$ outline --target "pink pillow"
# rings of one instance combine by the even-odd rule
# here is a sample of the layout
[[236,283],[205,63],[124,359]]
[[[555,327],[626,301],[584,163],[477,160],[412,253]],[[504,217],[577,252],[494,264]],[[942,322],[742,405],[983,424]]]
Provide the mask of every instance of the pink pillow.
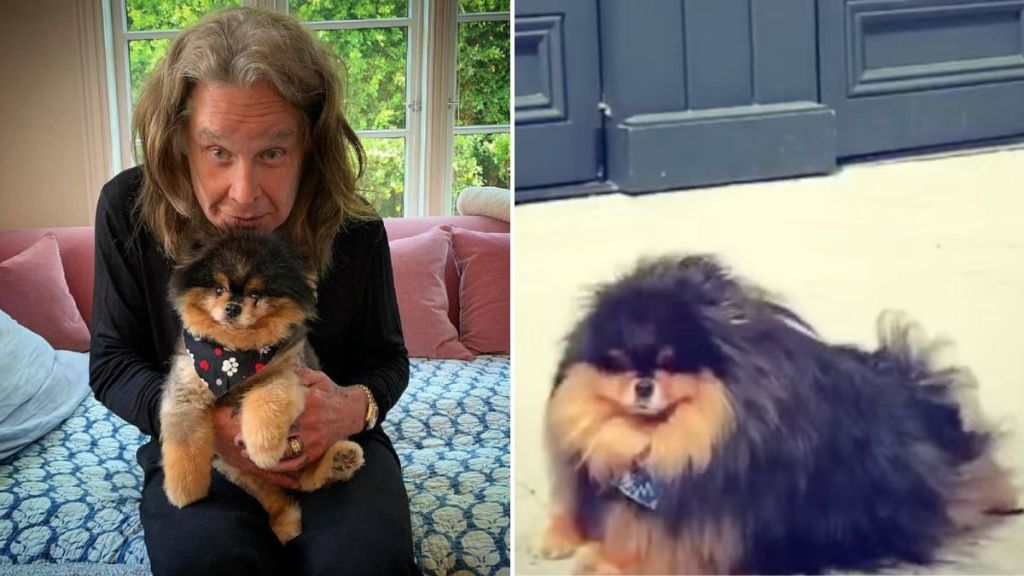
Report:
[[460,272],[460,331],[462,344],[473,352],[507,354],[510,350],[510,234],[478,232],[455,227],[453,231],[453,244]]
[[47,233],[37,242],[19,254],[0,263],[0,307],[19,323],[42,337],[54,348],[75,351],[88,351],[90,344],[90,333],[67,286],[56,237],[53,233]]
[[471,360],[474,356],[459,340],[458,331],[448,317],[448,296],[445,284],[445,266],[451,246],[451,234],[449,226],[441,226],[415,236],[390,241],[390,246],[395,285],[406,347],[411,357],[444,358]]

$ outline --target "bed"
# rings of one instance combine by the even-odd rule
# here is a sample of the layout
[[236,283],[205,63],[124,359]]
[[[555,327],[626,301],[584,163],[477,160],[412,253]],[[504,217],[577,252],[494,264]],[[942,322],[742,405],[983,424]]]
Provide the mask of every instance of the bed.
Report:
[[[384,424],[399,453],[410,501],[414,539],[420,565],[426,574],[447,575],[472,574],[500,575],[509,573],[509,492],[510,470],[509,431],[509,360],[507,356],[479,356],[472,361],[412,359],[410,385]],[[88,395],[65,422],[16,454],[0,462],[0,574],[150,574],[138,509],[143,476],[135,460],[135,450],[148,439]]]

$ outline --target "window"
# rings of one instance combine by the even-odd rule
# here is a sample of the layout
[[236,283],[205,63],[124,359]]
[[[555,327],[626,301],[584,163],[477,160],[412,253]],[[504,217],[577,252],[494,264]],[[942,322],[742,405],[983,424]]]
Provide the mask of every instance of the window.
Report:
[[[358,187],[383,216],[453,214],[458,191],[467,186],[486,185],[509,187],[510,156],[509,147],[510,51],[509,0],[352,0],[110,0],[119,144],[121,167],[132,166],[130,123],[132,106],[145,79],[167,49],[176,32],[213,10],[240,4],[258,4],[295,15],[345,59],[346,115],[361,137],[368,158]],[[458,79],[458,83],[427,82],[429,73]]]
[[451,206],[454,208],[459,191],[468,186],[484,185],[510,188],[509,88],[511,81],[509,64],[510,54],[509,0],[459,0],[457,65],[457,110],[454,131],[454,149],[452,199]]

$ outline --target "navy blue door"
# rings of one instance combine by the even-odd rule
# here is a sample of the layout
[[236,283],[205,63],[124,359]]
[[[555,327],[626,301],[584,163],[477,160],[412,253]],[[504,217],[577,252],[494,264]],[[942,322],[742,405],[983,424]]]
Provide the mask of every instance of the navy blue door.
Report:
[[875,153],[911,150],[1024,134],[1024,0],[518,0],[516,11],[516,199],[523,201],[608,190],[636,193],[833,171],[839,161]]
[[515,10],[515,119],[516,189],[596,181],[603,177],[601,114],[599,109],[600,89],[600,67],[596,0],[517,0]]
[[1023,0],[819,0],[820,73],[822,102],[837,112],[838,154],[842,157],[978,140],[1024,133],[1024,51],[1022,18]]

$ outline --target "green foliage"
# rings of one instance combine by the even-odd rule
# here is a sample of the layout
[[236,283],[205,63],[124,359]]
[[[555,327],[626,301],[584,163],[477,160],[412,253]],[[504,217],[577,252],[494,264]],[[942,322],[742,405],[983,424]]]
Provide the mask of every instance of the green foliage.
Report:
[[406,89],[407,29],[402,27],[318,31],[317,35],[323,40],[344,60],[346,81],[346,116],[356,130],[404,129],[406,122]]
[[452,211],[455,212],[456,200],[460,191],[467,186],[496,186],[510,189],[510,136],[508,132],[503,133],[469,134],[459,134],[455,136],[454,147],[454,178],[452,194]]
[[129,42],[129,62],[132,103],[136,102],[145,79],[149,75],[166,52],[171,43],[171,39],[158,39],[156,40],[134,40]]
[[508,21],[484,21],[480,22],[463,22],[459,24],[458,45],[458,87],[459,101],[457,124],[462,126],[477,125],[508,125],[511,78],[509,62],[510,58],[510,27]]
[[466,13],[499,12],[506,12],[510,11],[510,0],[459,0],[459,12]]
[[408,0],[289,0],[289,12],[304,21],[354,20],[395,18],[408,16]]
[[[406,126],[408,29],[401,27],[318,31],[317,35],[345,62],[346,114],[356,130],[403,130]],[[510,77],[510,25],[503,22],[464,22],[459,24],[458,69],[459,106],[456,121],[458,125],[509,125]],[[406,138],[362,137],[367,156],[365,171],[357,186],[384,216],[402,216],[406,172]],[[509,187],[509,133],[459,135],[455,136],[453,198],[462,187],[482,185]],[[215,9],[238,4],[240,0],[128,0],[127,15],[130,30],[163,30],[183,28]],[[305,21],[392,18],[408,16],[409,0],[289,0],[290,12]],[[131,94],[134,103],[145,78],[169,48],[170,40],[134,40],[129,43]],[[460,0],[460,12],[493,12],[509,10],[509,0]]]
[[128,0],[126,8],[126,18],[129,31],[170,30],[181,29],[196,21],[208,13],[222,8],[239,5],[239,0],[178,0],[171,2],[164,0]]
[[404,187],[405,183],[405,155],[406,143],[405,138],[362,138],[361,140],[366,152],[366,164],[363,176],[356,185],[359,191],[377,210],[380,215],[386,217],[403,216]]

